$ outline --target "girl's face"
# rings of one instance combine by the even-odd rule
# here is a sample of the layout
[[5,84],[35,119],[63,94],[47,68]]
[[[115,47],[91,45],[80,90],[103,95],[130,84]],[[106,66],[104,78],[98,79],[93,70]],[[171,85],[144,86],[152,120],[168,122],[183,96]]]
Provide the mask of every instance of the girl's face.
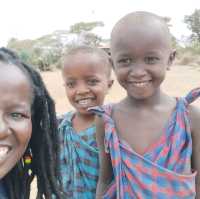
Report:
[[87,109],[91,107],[96,106],[102,105],[105,97],[109,88],[112,84],[112,80],[110,80],[109,75],[109,67],[104,64],[99,56],[95,54],[85,53],[79,53],[69,56],[66,60],[64,65],[63,74],[63,79],[64,79],[67,96],[70,102],[75,109],[81,114],[88,114]]
[[111,49],[112,55],[114,62],[116,75],[119,82],[126,90],[128,95],[135,99],[148,99],[156,94],[160,92],[160,86],[163,81],[165,77],[166,71],[172,63],[174,57],[171,51],[170,46],[168,39],[166,35],[160,28],[157,27],[153,28],[140,25],[130,26],[121,29],[123,30],[112,39],[111,45]]
[[3,178],[16,164],[20,160],[24,153],[31,137],[32,129],[31,114],[31,110],[32,90],[28,79],[18,67],[13,65],[10,65],[0,62],[0,178]]

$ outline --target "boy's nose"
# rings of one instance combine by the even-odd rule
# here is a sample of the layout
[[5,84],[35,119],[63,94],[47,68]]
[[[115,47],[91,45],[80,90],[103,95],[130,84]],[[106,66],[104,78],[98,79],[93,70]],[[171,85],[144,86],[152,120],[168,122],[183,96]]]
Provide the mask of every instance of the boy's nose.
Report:
[[130,75],[134,77],[141,77],[146,75],[146,72],[144,68],[141,64],[137,64],[133,66],[132,66],[130,71]]
[[77,92],[75,93],[80,94],[84,94],[89,92],[89,88],[85,85],[79,85],[77,89]]

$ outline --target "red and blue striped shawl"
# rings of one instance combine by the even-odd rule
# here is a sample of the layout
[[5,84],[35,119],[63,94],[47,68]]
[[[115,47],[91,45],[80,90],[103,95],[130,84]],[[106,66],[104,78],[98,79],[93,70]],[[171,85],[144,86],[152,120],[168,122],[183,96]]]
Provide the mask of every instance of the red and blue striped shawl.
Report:
[[[190,127],[188,116],[188,104],[194,101],[198,97],[200,96],[200,89],[195,89],[188,94],[185,98],[178,98],[176,107],[160,139],[150,148],[145,153],[141,155],[137,153],[123,140],[119,138],[113,121],[111,115],[113,105],[107,105],[100,108],[94,109],[94,111],[103,118],[105,125],[105,150],[110,153],[114,175],[114,179],[108,190],[103,198],[106,199],[177,199],[195,199],[195,180],[196,172],[192,173],[191,168],[192,142]],[[184,172],[189,166],[191,173],[185,175]],[[133,125],[133,132],[134,130],[134,123]]]

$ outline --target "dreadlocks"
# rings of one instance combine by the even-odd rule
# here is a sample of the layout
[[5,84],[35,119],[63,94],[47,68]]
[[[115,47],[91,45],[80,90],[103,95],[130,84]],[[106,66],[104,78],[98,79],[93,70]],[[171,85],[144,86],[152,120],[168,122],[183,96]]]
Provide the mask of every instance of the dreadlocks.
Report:
[[30,164],[25,164],[23,156],[21,159],[16,165],[4,178],[6,189],[10,199],[29,199],[30,195],[30,186],[32,181],[35,176],[37,180],[37,186],[38,190],[37,195],[37,199],[41,199],[45,198],[49,199],[53,197],[53,195],[58,199],[63,198],[62,193],[59,187],[59,173],[57,169],[58,167],[58,159],[59,149],[57,127],[57,123],[55,111],[55,107],[54,103],[45,87],[41,77],[38,72],[31,67],[24,63],[17,57],[15,53],[5,48],[0,48],[0,61],[8,64],[17,66],[28,78],[32,86],[33,92],[33,96],[31,109],[32,113],[32,135],[24,156],[26,155],[30,156],[32,160]]

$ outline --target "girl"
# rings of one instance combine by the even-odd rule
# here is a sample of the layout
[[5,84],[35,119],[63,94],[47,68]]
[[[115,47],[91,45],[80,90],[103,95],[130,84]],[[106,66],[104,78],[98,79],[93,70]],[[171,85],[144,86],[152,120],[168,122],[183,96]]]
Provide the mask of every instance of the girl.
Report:
[[56,128],[56,119],[54,107],[54,103],[48,93],[39,74],[35,70],[24,63],[11,51],[5,48],[0,48],[0,179],[0,198],[11,199],[30,199],[30,188],[33,178],[36,177],[38,190],[37,195],[37,199],[50,198],[55,194],[56,198],[61,198],[61,193],[57,183],[58,173],[56,169],[58,165],[58,136]]
[[94,124],[94,114],[89,112],[88,113],[88,108],[99,105],[102,105],[108,90],[112,84],[112,80],[110,79],[111,65],[108,55],[102,50],[90,47],[80,46],[74,48],[69,51],[65,58],[62,72],[68,100],[75,109],[75,111],[67,113],[61,121],[59,128],[61,151],[61,168],[63,187],[68,199],[95,199],[96,186],[98,177],[99,162],[98,161],[98,151],[96,141],[96,128]]
[[[195,174],[194,170],[200,173],[200,110],[190,105],[200,94],[200,89],[196,89],[184,98],[173,98],[162,92],[160,86],[165,77],[166,71],[171,65],[175,56],[175,52],[171,47],[171,37],[167,26],[161,18],[153,14],[145,12],[135,12],[123,17],[115,26],[111,35],[111,55],[113,60],[115,73],[120,84],[126,90],[127,95],[123,100],[116,104],[93,110],[103,118],[97,118],[97,141],[100,152],[100,175],[97,190],[97,194],[96,198],[105,198],[130,199],[137,198],[141,199],[156,198],[188,198],[200,198],[200,175],[197,173],[195,185]],[[108,185],[112,180],[112,184],[108,187]]]

